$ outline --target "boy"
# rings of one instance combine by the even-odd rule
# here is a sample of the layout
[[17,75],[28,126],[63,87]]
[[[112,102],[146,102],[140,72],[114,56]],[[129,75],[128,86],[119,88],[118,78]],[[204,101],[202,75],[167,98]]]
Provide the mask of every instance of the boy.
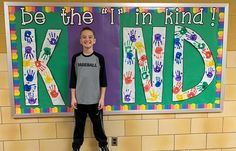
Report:
[[81,30],[80,37],[80,43],[83,47],[83,51],[79,53],[74,55],[72,59],[72,63],[70,83],[71,93],[71,105],[75,110],[75,126],[72,145],[73,151],[79,151],[82,144],[84,140],[84,131],[86,118],[88,114],[93,124],[93,130],[95,137],[99,144],[101,151],[109,151],[107,147],[107,138],[104,131],[103,126],[102,111],[104,104],[104,100],[107,83],[105,66],[105,62],[103,56],[93,50],[93,47],[96,42],[95,35],[94,31],[90,27],[86,27]]

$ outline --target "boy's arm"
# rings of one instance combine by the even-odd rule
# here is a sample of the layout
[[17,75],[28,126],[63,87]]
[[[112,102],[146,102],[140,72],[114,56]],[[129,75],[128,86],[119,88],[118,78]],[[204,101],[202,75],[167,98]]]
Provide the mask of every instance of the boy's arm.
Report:
[[77,105],[76,94],[76,89],[72,88],[71,89],[71,106],[75,109],[77,109]]
[[100,97],[98,107],[99,110],[103,109],[104,105],[104,101],[105,97],[106,87],[101,87],[100,93]]
[[103,56],[99,58],[100,64],[101,65],[100,72],[100,88],[101,86],[100,91],[100,96],[98,108],[99,110],[102,109],[103,109],[104,105],[105,94],[107,85],[106,69],[105,65],[105,61],[103,57]]
[[71,69],[70,81],[69,85],[70,83],[71,95],[71,106],[75,109],[77,109],[77,105],[76,94],[76,82],[77,80],[75,70],[75,65],[74,67],[75,63],[76,57],[75,54],[72,58]]

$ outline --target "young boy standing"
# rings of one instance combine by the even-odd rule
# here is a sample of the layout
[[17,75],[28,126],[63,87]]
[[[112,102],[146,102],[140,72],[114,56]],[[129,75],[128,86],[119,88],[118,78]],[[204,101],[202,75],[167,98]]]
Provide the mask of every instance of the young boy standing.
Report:
[[105,66],[105,62],[103,56],[93,50],[93,47],[96,42],[95,35],[94,31],[90,27],[86,27],[81,30],[80,37],[80,43],[83,47],[83,51],[79,53],[74,55],[72,59],[72,63],[70,83],[71,93],[71,105],[75,110],[75,126],[72,145],[73,151],[79,151],[82,144],[84,140],[84,133],[86,118],[88,113],[93,125],[93,130],[95,137],[99,144],[101,151],[109,151],[107,147],[107,138],[104,131],[103,124],[103,117],[102,119],[103,114],[102,110],[104,105],[104,100],[107,83]]

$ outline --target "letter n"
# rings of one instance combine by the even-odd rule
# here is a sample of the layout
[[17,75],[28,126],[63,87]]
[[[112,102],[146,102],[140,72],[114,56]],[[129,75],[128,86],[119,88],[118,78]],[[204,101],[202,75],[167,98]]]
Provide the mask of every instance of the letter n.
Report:
[[122,89],[123,103],[134,103],[135,101],[135,59],[137,55],[138,64],[140,71],[141,78],[142,82],[142,86],[145,94],[146,102],[162,102],[163,76],[164,54],[165,38],[165,34],[166,32],[165,27],[153,27],[152,44],[152,65],[151,69],[152,73],[152,80],[151,78],[149,69],[147,61],[148,61],[148,57],[146,53],[143,35],[141,28],[130,28],[126,27],[128,28],[123,28],[123,85]]

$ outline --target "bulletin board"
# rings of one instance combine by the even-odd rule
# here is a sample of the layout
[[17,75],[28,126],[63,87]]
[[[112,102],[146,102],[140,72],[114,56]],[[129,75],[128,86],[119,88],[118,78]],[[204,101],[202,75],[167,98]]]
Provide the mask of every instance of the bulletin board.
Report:
[[105,60],[108,85],[106,92],[104,109],[105,114],[128,114],[161,113],[204,112],[222,112],[223,90],[223,80],[225,67],[228,17],[228,4],[220,4],[214,3],[210,4],[156,3],[128,3],[124,4],[112,3],[29,3],[5,2],[5,20],[10,83],[11,89],[13,117],[73,116],[73,110],[70,104],[70,94],[69,83],[72,55],[81,52],[82,48],[79,42],[81,28],[90,27],[95,31],[96,41],[93,49],[104,56]]

